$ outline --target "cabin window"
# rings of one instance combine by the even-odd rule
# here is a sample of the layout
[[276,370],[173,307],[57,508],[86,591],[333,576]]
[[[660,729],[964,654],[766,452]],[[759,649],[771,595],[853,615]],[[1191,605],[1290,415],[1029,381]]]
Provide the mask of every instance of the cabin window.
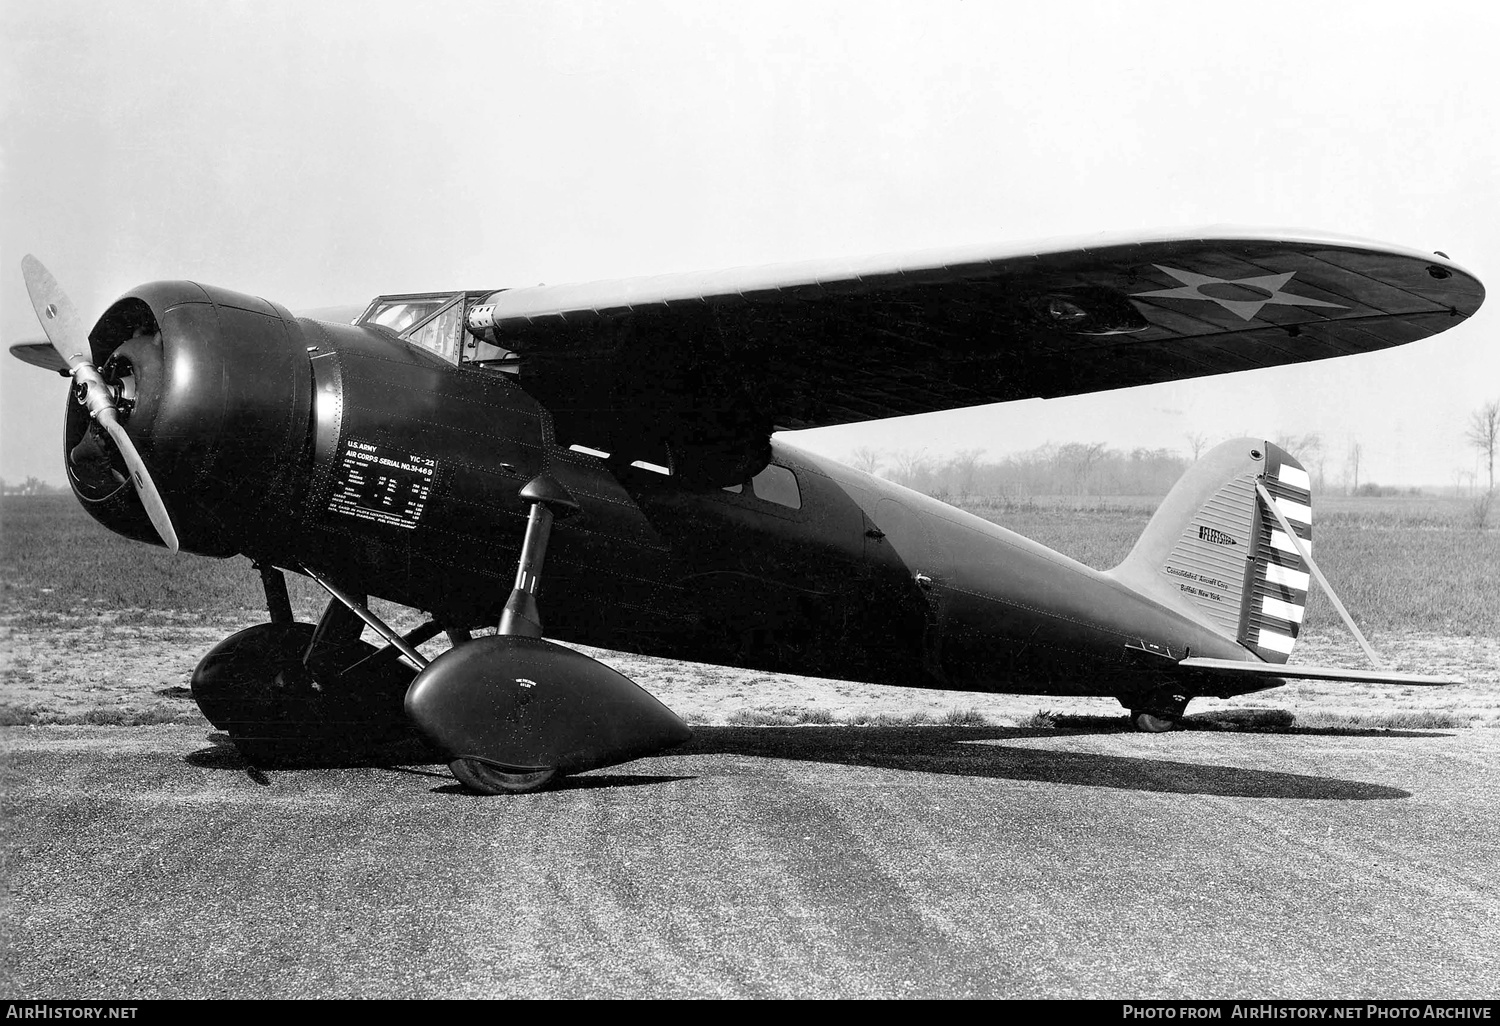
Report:
[[790,469],[771,463],[751,480],[752,493],[758,498],[793,509],[801,509],[800,491],[795,475]]

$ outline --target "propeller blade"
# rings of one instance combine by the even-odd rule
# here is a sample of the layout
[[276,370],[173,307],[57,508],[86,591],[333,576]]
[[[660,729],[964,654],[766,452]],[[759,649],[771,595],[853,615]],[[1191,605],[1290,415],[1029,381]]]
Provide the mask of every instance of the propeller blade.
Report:
[[94,367],[92,350],[83,324],[70,301],[49,271],[33,255],[27,254],[22,261],[23,277],[37,317],[52,346],[71,372],[75,385],[81,388],[85,403],[91,414],[107,431],[121,453],[138,496],[162,541],[172,553],[179,552],[179,540],[161,496],[132,440],[119,419],[110,388]]
[[179,551],[179,540],[164,503],[141,457],[125,429],[119,420],[113,407],[102,410],[98,418],[114,441],[124,459],[137,493],[152,523],[168,550],[175,554]]
[[54,278],[41,262],[30,253],[22,259],[23,275],[29,296],[39,321],[48,339],[70,370],[75,370],[82,363],[92,363],[92,352],[84,326],[71,303]]

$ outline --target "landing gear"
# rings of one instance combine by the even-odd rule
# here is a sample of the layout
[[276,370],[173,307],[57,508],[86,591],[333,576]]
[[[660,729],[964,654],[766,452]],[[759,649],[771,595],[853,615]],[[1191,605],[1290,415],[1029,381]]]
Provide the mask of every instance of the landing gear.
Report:
[[1119,699],[1130,709],[1130,720],[1135,729],[1142,732],[1155,733],[1168,732],[1178,727],[1191,697],[1166,689],[1140,694]]
[[[578,510],[577,504],[561,485],[545,474],[530,482],[522,494],[531,504],[515,582],[498,624],[498,634],[541,639],[542,631],[535,595],[540,585],[540,575],[554,519],[560,514],[566,516]],[[450,771],[468,790],[487,795],[526,793],[543,789],[560,775],[556,766],[517,772],[505,771],[494,765],[473,758],[458,758],[450,762]]]
[[1148,711],[1132,710],[1131,714],[1131,721],[1137,731],[1153,733],[1167,732],[1176,729],[1178,722],[1177,717],[1156,714]]
[[314,644],[319,628],[307,623],[265,623],[237,632],[213,648],[199,663],[191,679],[192,696],[207,719],[228,734],[243,754],[257,765],[272,765],[348,756],[413,736],[401,704],[413,672],[394,661],[378,658],[378,650],[358,640],[345,638]]
[[648,755],[686,740],[691,732],[677,716],[623,675],[584,654],[543,639],[536,594],[553,519],[578,508],[563,486],[544,474],[520,490],[531,509],[513,589],[499,621],[499,634],[456,645],[423,668],[405,694],[405,710],[426,736],[450,757],[450,770],[467,789],[484,794],[516,794],[543,789],[565,775]]

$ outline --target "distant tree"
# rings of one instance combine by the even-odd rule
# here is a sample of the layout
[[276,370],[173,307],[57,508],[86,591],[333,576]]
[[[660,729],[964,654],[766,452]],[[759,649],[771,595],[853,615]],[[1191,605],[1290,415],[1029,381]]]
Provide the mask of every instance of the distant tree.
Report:
[[1274,440],[1276,444],[1290,453],[1305,465],[1314,460],[1323,452],[1323,443],[1320,433],[1312,432],[1300,435],[1288,434],[1280,434]]
[[1067,470],[1075,492],[1080,495],[1084,494],[1089,472],[1105,457],[1107,450],[1105,443],[1069,443],[1061,446],[1057,453],[1057,461]]
[[949,461],[948,468],[953,479],[953,486],[960,497],[967,497],[973,492],[976,473],[980,459],[986,450],[979,448],[961,450]]
[[1317,472],[1316,486],[1320,492],[1323,488],[1323,469],[1326,458],[1323,441],[1320,433],[1313,432],[1301,435],[1281,434],[1274,439],[1276,444],[1296,458],[1304,468],[1315,468]]
[[1500,399],[1485,404],[1472,413],[1464,436],[1470,446],[1474,447],[1486,461],[1488,472],[1488,490],[1492,492],[1494,488],[1494,466],[1497,449],[1500,445]]
[[881,461],[881,455],[879,451],[870,447],[859,447],[849,454],[846,462],[853,468],[869,474],[874,474]]
[[1362,446],[1356,441],[1349,444],[1347,460],[1352,480],[1353,491],[1357,493],[1359,489],[1359,477],[1362,454]]
[[1206,448],[1208,440],[1207,436],[1200,433],[1190,433],[1185,436],[1189,444],[1191,452],[1191,457],[1194,462],[1199,460],[1204,449]]
[[892,478],[897,483],[910,488],[918,488],[924,478],[928,477],[930,470],[930,461],[924,449],[898,451],[892,458],[894,464]]

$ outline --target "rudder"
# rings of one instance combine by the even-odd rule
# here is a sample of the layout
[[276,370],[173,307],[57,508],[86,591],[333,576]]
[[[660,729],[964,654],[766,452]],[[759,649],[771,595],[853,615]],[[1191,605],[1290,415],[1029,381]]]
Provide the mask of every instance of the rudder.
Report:
[[1187,610],[1269,662],[1286,663],[1300,632],[1310,581],[1307,565],[1258,495],[1256,485],[1260,480],[1309,553],[1311,549],[1310,477],[1300,463],[1278,445],[1244,437],[1220,444],[1189,468],[1163,502],[1131,552],[1110,575],[1135,590]]

